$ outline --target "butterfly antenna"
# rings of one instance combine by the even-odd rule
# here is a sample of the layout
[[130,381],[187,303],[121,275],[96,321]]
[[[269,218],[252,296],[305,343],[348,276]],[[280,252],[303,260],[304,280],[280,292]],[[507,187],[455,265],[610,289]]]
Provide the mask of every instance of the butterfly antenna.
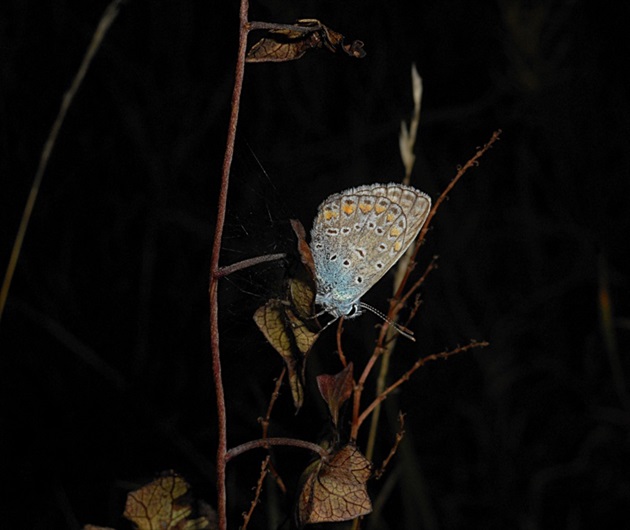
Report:
[[411,331],[398,324],[390,319],[383,313],[377,309],[363,302],[359,302],[359,307],[366,309],[370,311],[379,317],[390,325],[399,333],[403,336],[414,342],[416,341]]

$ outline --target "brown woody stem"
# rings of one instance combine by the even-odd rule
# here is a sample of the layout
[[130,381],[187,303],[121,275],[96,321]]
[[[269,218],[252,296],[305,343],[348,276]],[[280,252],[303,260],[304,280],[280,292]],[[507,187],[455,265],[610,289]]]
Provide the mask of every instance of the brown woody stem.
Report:
[[216,273],[217,277],[223,277],[233,273],[259,264],[282,259],[286,257],[286,253],[276,253],[278,254],[273,254],[255,257],[240,261],[231,265],[220,267]]
[[234,148],[242,88],[243,84],[248,30],[248,0],[241,0],[239,16],[240,21],[238,54],[235,72],[235,79],[232,97],[230,118],[222,171],[217,210],[217,215],[211,261],[209,287],[210,325],[210,332],[213,376],[216,389],[218,434],[216,473],[217,495],[217,508],[218,530],[227,530],[227,504],[226,481],[227,447],[227,419],[224,390],[222,381],[218,321],[218,281],[221,275],[219,265],[221,246],[226,214],[230,170],[234,152]]
[[328,452],[322,447],[314,443],[298,439],[286,438],[278,437],[280,438],[265,438],[244,443],[229,450],[226,454],[226,461],[229,461],[233,458],[249,450],[260,448],[268,448],[271,446],[291,446],[306,449],[316,453],[323,458],[327,456]]

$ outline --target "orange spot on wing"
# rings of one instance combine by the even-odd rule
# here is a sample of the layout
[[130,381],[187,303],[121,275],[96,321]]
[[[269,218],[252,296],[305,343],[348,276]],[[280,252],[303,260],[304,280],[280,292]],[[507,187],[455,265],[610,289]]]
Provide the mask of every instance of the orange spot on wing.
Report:
[[354,213],[356,209],[356,205],[354,204],[349,203],[345,203],[342,208],[343,212],[347,214],[348,215],[350,215]]

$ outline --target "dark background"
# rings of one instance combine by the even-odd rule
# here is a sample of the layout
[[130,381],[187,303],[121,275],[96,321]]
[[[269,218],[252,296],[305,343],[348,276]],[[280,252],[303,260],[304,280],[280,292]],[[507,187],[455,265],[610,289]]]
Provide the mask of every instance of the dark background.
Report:
[[[378,511],[363,526],[384,529],[621,528],[630,502],[628,355],[630,316],[628,253],[630,174],[627,22],[621,14],[583,1],[268,2],[253,2],[251,19],[284,22],[311,16],[365,45],[365,60],[317,50],[296,62],[247,66],[222,264],[270,252],[295,252],[288,219],[298,217],[309,230],[318,204],[330,194],[356,185],[403,179],[397,142],[400,122],[411,114],[410,66],[415,62],[424,81],[423,111],[412,183],[436,199],[460,166],[500,127],[502,138],[460,182],[439,212],[420,256],[420,269],[437,253],[440,266],[423,286],[423,305],[414,328],[419,342],[399,341],[392,374],[400,374],[419,357],[474,340],[489,340],[491,347],[425,366],[387,405],[376,453],[379,462],[392,445],[398,408],[407,413],[407,437],[386,478],[369,486]],[[10,495],[2,497],[0,526],[8,528],[77,528],[86,523],[130,528],[121,518],[127,492],[169,468],[184,474],[198,497],[214,502],[215,408],[210,364],[207,293],[209,264],[236,49],[237,2],[130,0],[123,8],[94,61],[66,119],[44,179],[0,329],[1,471]],[[45,139],[107,2],[4,0],[0,11],[0,261],[4,269]],[[221,338],[231,446],[260,436],[256,417],[263,415],[282,362],[252,323],[254,309],[278,294],[288,266],[277,262],[228,278],[221,285]],[[295,417],[286,386],[276,407],[270,433],[317,441],[326,431],[326,412],[311,382],[317,373],[338,371],[332,328],[317,344],[308,362],[309,391],[304,409]],[[252,452],[229,465],[230,527],[236,528],[251,499],[262,453]],[[369,314],[346,324],[346,354],[361,366],[371,351],[378,319]],[[289,503],[269,483],[252,528],[279,528]],[[278,467],[292,489],[309,456],[293,448],[274,452]],[[392,277],[387,277],[364,299],[385,310]],[[602,320],[602,292],[610,296],[613,320]]]

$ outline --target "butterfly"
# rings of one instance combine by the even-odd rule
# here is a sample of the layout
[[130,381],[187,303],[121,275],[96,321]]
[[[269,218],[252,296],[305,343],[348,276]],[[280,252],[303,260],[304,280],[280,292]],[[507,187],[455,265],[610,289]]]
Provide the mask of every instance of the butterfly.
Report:
[[311,232],[310,246],[315,268],[316,293],[315,302],[336,319],[340,317],[353,318],[361,314],[363,309],[380,313],[361,301],[361,297],[391,269],[403,255],[418,235],[428,216],[431,208],[431,200],[428,195],[412,187],[401,184],[390,183],[367,185],[349,189],[329,196],[319,207]]

